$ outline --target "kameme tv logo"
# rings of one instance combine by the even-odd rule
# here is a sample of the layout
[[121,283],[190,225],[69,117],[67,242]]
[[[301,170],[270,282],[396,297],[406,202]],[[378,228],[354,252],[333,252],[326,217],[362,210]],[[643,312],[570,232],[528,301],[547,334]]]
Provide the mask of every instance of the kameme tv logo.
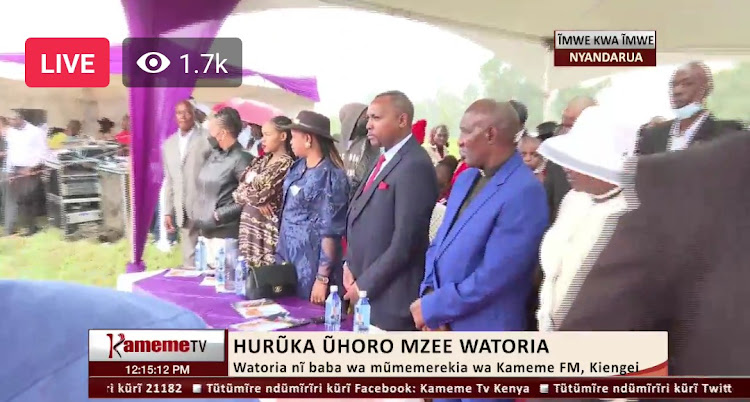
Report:
[[206,352],[207,340],[195,339],[128,339],[125,334],[121,333],[107,333],[106,335],[109,339],[109,359],[124,358],[124,354],[145,353],[153,354],[156,353],[202,353]]
[[26,40],[24,57],[25,69],[25,82],[28,87],[59,88],[89,88],[108,87],[110,80],[110,44],[108,39],[104,38],[30,38]]

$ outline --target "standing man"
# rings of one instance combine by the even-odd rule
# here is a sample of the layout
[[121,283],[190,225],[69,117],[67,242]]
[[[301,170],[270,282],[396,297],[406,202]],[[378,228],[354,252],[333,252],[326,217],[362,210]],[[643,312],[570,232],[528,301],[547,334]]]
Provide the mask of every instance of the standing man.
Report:
[[373,325],[388,331],[400,330],[406,331],[415,329],[408,307],[418,293],[424,270],[424,260],[428,242],[430,218],[438,196],[438,187],[435,169],[427,153],[410,134],[414,113],[413,104],[406,95],[398,91],[390,91],[377,95],[368,108],[368,135],[384,148],[385,152],[379,156],[365,183],[359,187],[350,204],[347,220],[348,251],[344,271],[345,299],[356,302],[359,290],[367,291],[371,306],[371,321]]
[[7,151],[6,168],[8,177],[5,213],[5,235],[11,235],[14,231],[17,222],[29,228],[27,236],[36,233],[38,229],[34,221],[34,210],[35,196],[41,184],[39,175],[44,159],[48,152],[48,148],[46,132],[26,121],[19,111],[15,110],[10,121],[10,126],[5,131]]
[[165,226],[168,233],[175,233],[179,227],[184,267],[194,267],[194,253],[199,231],[193,224],[193,213],[188,206],[192,206],[197,194],[196,182],[199,172],[211,150],[205,130],[195,122],[195,112],[193,106],[187,99],[177,104],[175,114],[179,129],[162,144],[162,157],[164,165],[165,179],[164,183],[165,191],[165,204],[167,209],[164,214]]
[[670,83],[671,91],[670,98],[676,119],[645,127],[639,134],[639,140],[635,150],[638,155],[646,155],[670,151],[682,150],[696,143],[709,141],[726,134],[742,130],[742,126],[736,122],[730,121],[718,121],[706,108],[706,100],[713,90],[713,80],[710,70],[704,63],[695,61],[687,64],[677,69],[674,74]]
[[522,331],[527,329],[527,304],[532,288],[532,279],[542,236],[548,225],[548,217],[543,186],[523,163],[514,143],[516,134],[521,128],[517,113],[509,103],[499,103],[490,99],[482,99],[475,102],[467,109],[460,123],[461,132],[458,143],[469,169],[460,176],[453,187],[443,222],[426,256],[425,277],[420,290],[420,297],[411,306],[414,324],[421,330],[447,329],[461,331]]
[[380,148],[379,144],[374,144],[368,139],[367,118],[367,112],[368,106],[360,103],[350,103],[342,107],[339,113],[341,125],[341,142],[347,150],[342,157],[345,169],[350,184],[351,196],[355,194],[361,184],[366,180],[375,161],[380,154]]

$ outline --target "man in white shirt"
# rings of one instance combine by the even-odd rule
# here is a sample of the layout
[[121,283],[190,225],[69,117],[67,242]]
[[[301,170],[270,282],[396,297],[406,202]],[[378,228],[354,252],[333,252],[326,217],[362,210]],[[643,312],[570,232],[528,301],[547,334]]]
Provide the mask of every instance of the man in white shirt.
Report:
[[210,147],[206,131],[195,122],[195,110],[191,102],[186,100],[179,103],[175,109],[175,115],[178,125],[178,131],[165,140],[162,146],[162,158],[164,165],[164,185],[166,210],[163,215],[166,230],[170,233],[175,233],[179,227],[183,258],[183,267],[194,267],[194,252],[198,236],[198,229],[192,226],[192,208],[197,190],[196,183],[198,174],[210,151]]
[[14,111],[9,127],[5,130],[5,136],[7,147],[6,169],[9,180],[7,187],[5,211],[5,235],[11,235],[14,231],[17,222],[30,229],[25,235],[35,234],[38,229],[33,220],[33,198],[41,183],[40,176],[42,164],[48,152],[46,133],[39,128],[27,122],[18,111]]

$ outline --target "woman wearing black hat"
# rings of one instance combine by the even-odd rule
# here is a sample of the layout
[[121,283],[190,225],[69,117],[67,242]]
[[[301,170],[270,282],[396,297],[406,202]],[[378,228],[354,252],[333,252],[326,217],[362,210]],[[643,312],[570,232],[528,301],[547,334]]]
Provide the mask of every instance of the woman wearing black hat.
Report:
[[349,192],[349,186],[343,163],[334,145],[334,139],[330,133],[330,122],[327,117],[311,111],[302,111],[288,128],[292,133],[291,146],[295,155],[300,158],[291,167],[283,185],[284,198],[281,216],[279,242],[277,249],[278,258],[291,263],[296,267],[298,281],[297,290],[298,296],[323,305],[330,284],[341,284],[341,238],[345,235]]

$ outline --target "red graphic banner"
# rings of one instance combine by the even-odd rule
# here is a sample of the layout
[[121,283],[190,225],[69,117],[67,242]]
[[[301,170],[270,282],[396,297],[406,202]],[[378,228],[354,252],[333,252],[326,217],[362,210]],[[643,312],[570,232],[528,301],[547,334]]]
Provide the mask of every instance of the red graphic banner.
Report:
[[559,67],[608,67],[612,66],[639,67],[651,67],[657,65],[657,56],[656,49],[554,49],[554,66]]

